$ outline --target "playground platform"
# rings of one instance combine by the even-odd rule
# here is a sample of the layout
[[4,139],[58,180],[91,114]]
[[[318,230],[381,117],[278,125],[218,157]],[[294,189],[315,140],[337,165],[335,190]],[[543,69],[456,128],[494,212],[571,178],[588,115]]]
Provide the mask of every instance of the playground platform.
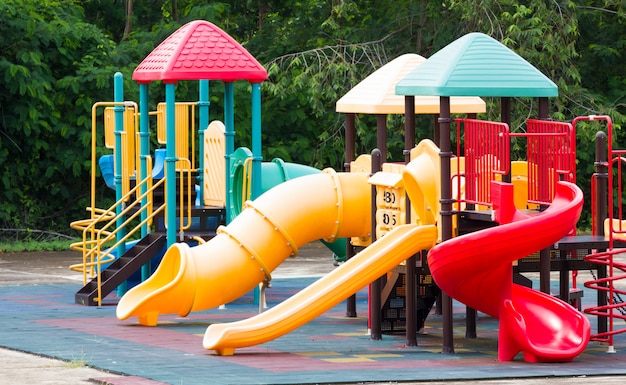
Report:
[[[194,313],[185,318],[163,314],[157,327],[138,326],[136,318],[120,322],[115,316],[115,306],[87,307],[74,304],[74,294],[81,286],[77,276],[64,270],[68,256],[58,254],[43,256],[0,254],[0,347],[87,365],[105,372],[90,379],[114,385],[205,384],[276,384],[415,383],[491,380],[499,384],[529,384],[547,378],[575,383],[592,379],[599,384],[623,383],[626,377],[626,336],[618,336],[615,343],[616,353],[608,354],[606,345],[591,343],[584,352],[571,363],[557,364],[529,364],[519,357],[513,362],[497,362],[497,320],[479,313],[477,339],[465,339],[465,307],[454,301],[455,353],[441,354],[441,318],[431,313],[417,346],[407,347],[405,335],[384,335],[382,340],[372,342],[367,333],[367,290],[361,290],[357,295],[358,318],[345,318],[345,302],[291,333],[263,345],[236,350],[234,356],[219,356],[202,348],[202,336],[210,323],[233,321],[252,316],[260,310],[249,294],[223,308]],[[315,280],[317,275],[333,268],[328,251],[318,258],[302,251],[301,256],[287,261],[276,274],[267,296],[268,306],[279,303]],[[593,301],[595,293],[585,293],[583,301]],[[21,360],[12,360],[11,369],[20,364]],[[595,331],[595,319],[590,320]],[[42,369],[42,380],[47,373]],[[9,370],[5,364],[1,371]]]

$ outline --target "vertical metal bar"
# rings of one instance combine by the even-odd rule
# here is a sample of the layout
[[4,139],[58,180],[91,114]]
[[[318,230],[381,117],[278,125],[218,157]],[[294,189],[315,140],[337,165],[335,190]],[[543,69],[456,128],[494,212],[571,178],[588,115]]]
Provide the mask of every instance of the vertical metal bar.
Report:
[[[417,294],[416,269],[417,257],[414,255],[406,260],[406,279],[405,283],[406,287],[406,292],[405,296],[406,300],[406,346],[417,346]],[[405,96],[405,100],[404,147],[404,160],[407,165],[410,161],[410,151],[415,145],[415,100],[414,96]],[[405,211],[406,219],[406,223],[411,223],[411,203],[407,194],[405,201],[406,203]]]
[[[451,173],[450,164],[451,155],[450,130],[451,119],[450,114],[450,98],[445,96],[440,96],[440,116],[439,120],[440,138],[441,185],[441,208],[442,242],[452,238],[452,198],[450,182]],[[442,352],[449,354],[454,353],[452,307],[452,299],[446,293],[442,292],[442,311],[443,343]]]
[[[344,172],[350,172],[350,163],[354,160],[355,154],[355,113],[347,113],[345,119],[346,119],[345,126],[345,155]],[[357,317],[356,304],[356,293],[347,298],[346,305],[346,317]],[[347,239],[346,246],[346,261],[354,256],[354,247]]]
[[[375,340],[382,340],[381,325],[381,303],[382,281],[382,276],[371,283],[370,290],[370,339]],[[373,174],[381,170],[382,164],[382,155],[380,149],[374,149],[371,154],[371,170]],[[376,223],[375,219],[376,207],[376,186],[372,185],[371,190],[372,194],[371,205],[371,212],[373,217],[372,224],[372,242],[375,242],[376,238]]]

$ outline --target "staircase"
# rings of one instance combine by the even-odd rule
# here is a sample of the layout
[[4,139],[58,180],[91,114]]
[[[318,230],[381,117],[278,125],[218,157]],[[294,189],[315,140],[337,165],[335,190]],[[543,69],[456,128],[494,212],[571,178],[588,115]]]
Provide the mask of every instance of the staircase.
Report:
[[97,306],[100,301],[128,279],[144,265],[149,262],[155,256],[162,251],[166,244],[166,238],[165,234],[159,233],[149,233],[101,272],[101,285],[99,290],[98,285],[98,277],[96,276],[75,294],[75,303],[90,306]]

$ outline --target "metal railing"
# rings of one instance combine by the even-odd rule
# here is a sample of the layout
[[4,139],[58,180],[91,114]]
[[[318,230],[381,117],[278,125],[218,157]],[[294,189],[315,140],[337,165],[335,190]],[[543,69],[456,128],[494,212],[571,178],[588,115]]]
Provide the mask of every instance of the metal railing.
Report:
[[[592,335],[591,340],[607,343],[609,347],[609,352],[614,352],[614,336],[626,332],[626,325],[616,328],[615,320],[626,320],[626,304],[621,296],[626,296],[626,290],[616,287],[617,281],[626,279],[626,264],[615,257],[626,252],[626,248],[615,248],[616,240],[626,241],[626,226],[623,209],[624,186],[622,176],[625,170],[626,160],[626,150],[614,148],[612,122],[610,116],[584,116],[575,118],[573,122],[574,126],[581,121],[597,121],[606,123],[607,138],[607,162],[600,164],[607,168],[607,217],[604,224],[604,235],[609,239],[609,247],[606,251],[596,250],[583,258],[588,262],[598,265],[598,273],[601,269],[604,274],[584,283],[585,287],[606,293],[606,303],[599,303],[583,310],[588,314],[606,318],[608,322],[608,329]],[[595,208],[595,201],[600,198],[595,193],[598,182],[598,175],[594,174],[592,178],[592,208]],[[593,228],[594,232],[600,233],[599,229]]]
[[[82,241],[72,244],[71,248],[82,252],[82,263],[70,266],[70,269],[83,273],[83,285],[87,284],[88,279],[96,277],[97,281],[98,296],[95,300],[101,306],[102,297],[101,293],[102,280],[101,276],[102,266],[113,262],[118,256],[113,253],[119,246],[123,245],[140,231],[144,225],[150,226],[155,216],[164,211],[165,203],[154,210],[152,196],[154,191],[164,185],[165,177],[153,185],[151,175],[138,183],[120,200],[106,210],[87,208],[94,214],[92,218],[73,222],[71,228],[82,231]],[[132,222],[141,217],[142,213],[146,213],[145,218],[131,227]],[[146,163],[151,166],[150,156],[146,156]],[[116,211],[119,206],[123,206],[121,212],[116,215]],[[119,218],[124,220],[119,226],[115,227]],[[144,198],[148,201],[147,205],[141,205]],[[135,195],[135,200],[129,199]],[[123,235],[118,239],[119,233]],[[141,192],[145,187],[145,192]]]

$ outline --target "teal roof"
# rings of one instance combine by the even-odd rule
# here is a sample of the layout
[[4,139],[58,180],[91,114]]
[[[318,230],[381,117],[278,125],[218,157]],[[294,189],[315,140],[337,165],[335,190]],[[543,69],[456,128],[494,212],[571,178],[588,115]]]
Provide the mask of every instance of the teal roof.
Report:
[[482,33],[470,33],[454,41],[436,53],[396,84],[395,92],[399,95],[461,96],[528,97],[558,97],[558,87],[551,80],[520,56],[496,40]]

